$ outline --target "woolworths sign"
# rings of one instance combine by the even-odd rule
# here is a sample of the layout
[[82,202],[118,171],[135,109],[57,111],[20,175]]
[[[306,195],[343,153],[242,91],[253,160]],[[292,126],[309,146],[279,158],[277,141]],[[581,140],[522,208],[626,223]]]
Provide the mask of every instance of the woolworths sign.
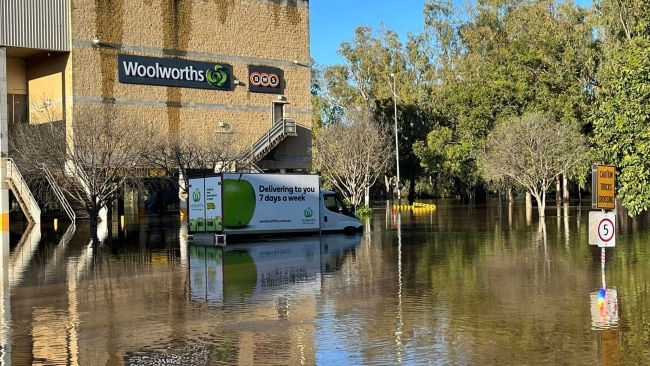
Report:
[[182,59],[149,57],[118,54],[119,82],[125,83],[181,87],[207,89],[230,90],[231,84],[232,66],[227,64],[194,61]]

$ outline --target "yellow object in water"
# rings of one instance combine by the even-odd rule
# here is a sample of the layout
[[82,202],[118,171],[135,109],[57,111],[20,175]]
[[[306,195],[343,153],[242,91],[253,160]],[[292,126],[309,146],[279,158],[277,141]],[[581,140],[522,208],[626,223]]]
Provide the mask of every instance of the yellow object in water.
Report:
[[433,210],[437,209],[435,204],[431,204],[414,202],[412,205],[393,205],[393,209],[398,210]]

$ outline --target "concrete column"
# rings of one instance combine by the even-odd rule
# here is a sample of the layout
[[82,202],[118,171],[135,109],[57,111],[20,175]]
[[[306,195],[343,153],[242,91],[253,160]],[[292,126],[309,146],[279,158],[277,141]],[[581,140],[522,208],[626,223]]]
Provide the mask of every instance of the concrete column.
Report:
[[8,120],[7,97],[7,68],[6,47],[0,47],[0,233],[9,232],[9,189],[6,182],[7,172],[6,158],[8,157]]
[[9,239],[9,230],[0,232],[0,242],[2,250],[0,254],[0,365],[11,365],[12,337],[13,337],[12,330],[11,297],[11,292],[9,274]]

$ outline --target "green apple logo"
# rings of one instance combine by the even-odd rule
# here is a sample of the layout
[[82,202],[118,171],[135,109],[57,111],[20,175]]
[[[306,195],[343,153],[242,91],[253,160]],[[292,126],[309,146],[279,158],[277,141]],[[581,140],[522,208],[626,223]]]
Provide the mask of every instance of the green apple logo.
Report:
[[195,202],[199,202],[201,198],[201,194],[198,188],[197,188],[193,194],[193,201]]
[[311,208],[310,207],[305,210],[304,211],[304,216],[307,218],[311,218],[313,216],[313,212]]
[[239,228],[247,226],[251,220],[255,211],[256,203],[256,198],[253,186],[248,181],[244,180],[240,178],[238,179],[224,179],[222,182],[223,208],[223,223],[225,227],[232,228]]
[[248,251],[239,249],[241,250],[225,251],[223,261],[224,297],[226,301],[241,303],[241,301],[250,298],[255,289],[257,282],[257,272],[254,260]]

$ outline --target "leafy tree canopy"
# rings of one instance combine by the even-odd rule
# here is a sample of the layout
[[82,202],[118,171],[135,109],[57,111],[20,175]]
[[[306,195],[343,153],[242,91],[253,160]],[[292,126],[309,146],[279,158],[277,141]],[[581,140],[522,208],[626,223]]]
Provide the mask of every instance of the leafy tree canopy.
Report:
[[578,168],[584,168],[584,162],[588,160],[588,148],[586,139],[576,126],[564,123],[559,123],[549,116],[538,113],[528,113],[520,117],[513,117],[501,120],[488,138],[485,150],[479,156],[479,165],[482,173],[486,180],[498,180],[509,178],[528,190],[536,198],[539,216],[544,217],[546,192],[559,176]]

